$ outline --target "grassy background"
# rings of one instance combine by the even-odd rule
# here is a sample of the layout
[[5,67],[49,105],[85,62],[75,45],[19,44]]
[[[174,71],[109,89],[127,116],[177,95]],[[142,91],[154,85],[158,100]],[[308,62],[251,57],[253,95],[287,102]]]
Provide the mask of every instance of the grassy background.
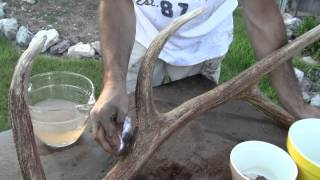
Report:
[[[234,40],[227,55],[224,60],[222,66],[222,72],[220,82],[224,82],[230,79],[255,63],[255,56],[247,37],[240,11],[238,9],[234,15],[234,22],[235,26],[234,33]],[[94,60],[84,60],[86,59],[79,60],[73,59],[57,58],[41,55],[36,60],[34,64],[32,74],[34,74],[51,71],[57,71],[61,70],[70,71],[82,74],[90,78],[96,86],[96,95],[97,97],[101,89],[102,75],[102,65],[100,61]],[[7,96],[13,69],[20,54],[11,43],[0,37],[0,78],[1,76],[0,85],[0,131],[10,128],[7,105]],[[277,102],[277,98],[275,93],[270,84],[269,80],[264,76],[259,85],[262,90],[268,97]],[[303,69],[308,69],[309,67],[299,63],[294,63]]]
[[[241,10],[237,9],[234,14],[234,40],[223,62],[222,67],[220,83],[224,82],[230,79],[249,67],[255,63],[255,57],[254,52],[247,36],[243,19],[241,15]],[[272,88],[269,80],[267,77],[263,77],[259,84],[259,86],[264,93],[271,99],[275,102],[279,102],[278,101],[275,91]]]
[[2,38],[0,38],[0,131],[3,130],[8,129],[10,126],[8,120],[7,99],[8,89],[10,85],[10,81],[14,66],[15,66],[16,62],[16,60],[18,57],[16,50],[5,40]]

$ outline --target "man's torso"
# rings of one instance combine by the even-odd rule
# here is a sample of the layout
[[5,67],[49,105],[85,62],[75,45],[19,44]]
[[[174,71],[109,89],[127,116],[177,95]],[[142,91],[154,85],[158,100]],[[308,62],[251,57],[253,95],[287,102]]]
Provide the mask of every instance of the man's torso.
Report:
[[160,55],[160,58],[172,65],[191,65],[199,63],[205,60],[221,56],[225,54],[232,40],[232,31],[233,27],[232,14],[237,5],[237,0],[134,0],[137,23],[136,40],[144,46],[148,47],[155,36],[171,22],[178,17],[195,9],[202,7],[206,10],[203,13],[186,24],[171,37]]

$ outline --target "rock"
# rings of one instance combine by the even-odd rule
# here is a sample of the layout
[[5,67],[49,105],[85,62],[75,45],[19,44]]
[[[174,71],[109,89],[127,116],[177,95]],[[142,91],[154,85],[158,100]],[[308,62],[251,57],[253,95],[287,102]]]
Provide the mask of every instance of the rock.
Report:
[[315,95],[313,98],[312,96],[311,103],[309,103],[313,106],[315,106],[320,107],[320,94]]
[[[76,35],[77,36],[71,36],[70,39],[72,43],[72,44],[76,44],[80,42],[81,42],[81,37]],[[75,31],[77,31],[76,29]]]
[[282,16],[284,21],[289,20],[287,19],[292,19],[293,17],[294,16],[289,13],[283,13]]
[[293,31],[291,29],[287,28],[286,30],[287,36],[288,39],[292,39],[293,35]]
[[29,4],[35,4],[36,2],[36,0],[23,0],[21,1],[25,2]]
[[75,45],[70,47],[68,50],[68,51],[67,55],[69,56],[76,57],[93,57],[95,55],[95,51],[93,47],[89,44],[84,44],[81,42],[79,42],[79,43]]
[[311,99],[312,95],[311,89],[312,87],[312,81],[311,81],[305,76],[304,76],[301,81],[300,83],[299,81],[299,85],[301,89],[303,98],[305,102],[309,103]]
[[300,84],[302,83],[304,76],[304,72],[296,68],[294,68],[294,71],[297,78]]
[[0,19],[1,19],[5,17],[5,13],[3,8],[1,6],[0,9]]
[[307,64],[311,65],[315,65],[319,63],[310,56],[306,56],[306,57],[301,58],[301,62],[302,61]]
[[7,37],[10,40],[14,40],[16,36],[16,34],[18,30],[18,24],[16,19],[14,18],[7,18],[5,19],[1,19],[0,22],[0,34],[4,34],[6,38]]
[[312,81],[310,81],[306,76],[304,77],[303,77],[302,81],[300,83],[301,90],[305,92],[310,92],[312,87]]
[[56,29],[52,29],[48,30],[41,30],[38,32],[36,34],[32,40],[32,41],[44,36],[48,37],[47,38],[47,39],[41,52],[44,52],[53,45],[57,43],[58,41],[59,43],[59,34]]
[[54,55],[58,55],[62,54],[66,51],[68,50],[68,49],[71,45],[71,41],[67,40],[64,40],[51,47],[49,53],[50,51],[50,54]]
[[90,44],[95,50],[99,55],[103,55],[101,53],[101,46],[100,41],[96,41]]
[[4,9],[7,5],[7,3],[5,2],[1,2],[0,0],[0,8]]
[[23,47],[29,46],[28,45],[32,39],[34,35],[33,34],[33,33],[28,30],[25,26],[21,26],[18,31],[16,35],[16,40],[17,44]]
[[293,31],[297,30],[298,26],[302,23],[302,20],[298,19],[300,18],[294,17],[293,18],[289,18],[284,20],[284,22],[287,27],[288,28]]
[[302,96],[305,102],[309,103],[311,101],[311,97],[308,92],[302,92]]
[[320,92],[320,70],[317,68],[313,68],[308,70],[308,74],[307,74],[309,79],[313,82],[311,91],[316,92]]

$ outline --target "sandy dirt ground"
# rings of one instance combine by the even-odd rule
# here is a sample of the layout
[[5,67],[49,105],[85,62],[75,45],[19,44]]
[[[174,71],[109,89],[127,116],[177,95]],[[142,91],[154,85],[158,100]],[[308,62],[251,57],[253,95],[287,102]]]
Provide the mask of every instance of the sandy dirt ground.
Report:
[[31,5],[20,0],[0,0],[0,1],[7,2],[6,13],[8,17],[15,17],[21,25],[23,25],[27,27],[34,33],[41,29],[48,29],[53,28],[57,29],[60,34],[62,38],[71,40],[74,44],[80,41],[85,42],[91,42],[99,39],[97,17],[99,1],[81,0],[38,0],[37,4]]

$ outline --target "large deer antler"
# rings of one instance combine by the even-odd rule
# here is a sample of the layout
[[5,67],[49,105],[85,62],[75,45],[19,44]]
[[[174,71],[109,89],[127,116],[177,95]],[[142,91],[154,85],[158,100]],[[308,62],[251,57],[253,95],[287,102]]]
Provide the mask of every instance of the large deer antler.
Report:
[[26,99],[27,87],[29,80],[32,67],[32,63],[33,59],[41,50],[46,40],[46,37],[42,38],[38,38],[37,41],[32,41],[29,46],[27,50],[23,53],[19,59],[14,72],[9,92],[9,103],[10,115],[12,123],[12,127],[14,139],[16,145],[16,149],[21,170],[24,179],[32,179],[36,180],[45,179],[44,173],[37,149],[32,126],[31,119]]
[[[260,93],[255,85],[262,76],[270,72],[286,61],[305,47],[316,41],[320,38],[320,25],[289,44],[274,52],[240,74],[232,79],[201,95],[191,99],[172,110],[166,113],[159,113],[153,104],[151,81],[154,68],[154,63],[168,38],[180,27],[187,22],[201,13],[201,10],[196,10],[177,19],[159,34],[150,46],[146,54],[139,73],[136,94],[137,128],[138,127],[135,141],[128,155],[119,160],[116,165],[112,168],[104,178],[105,180],[132,179],[147,161],[157,148],[173,133],[188,123],[193,117],[233,99],[243,99],[255,105],[272,118],[285,126],[289,126],[294,121],[294,117],[281,108],[274,104]],[[30,45],[17,64],[10,89],[9,101],[14,137],[17,150],[18,158],[24,179],[46,179],[42,169],[33,134],[30,116],[25,98],[26,89],[26,84],[28,80],[31,67],[31,60],[39,51],[43,45],[43,41]]]

